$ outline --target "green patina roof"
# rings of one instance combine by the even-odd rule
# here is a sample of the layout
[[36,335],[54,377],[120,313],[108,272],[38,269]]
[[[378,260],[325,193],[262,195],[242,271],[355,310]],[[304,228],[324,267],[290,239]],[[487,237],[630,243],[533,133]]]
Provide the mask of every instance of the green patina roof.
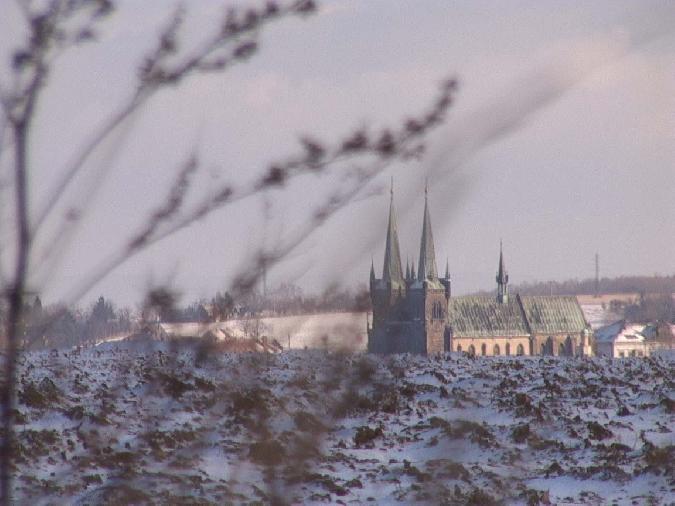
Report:
[[528,336],[529,332],[518,302],[515,298],[506,303],[499,303],[494,297],[484,296],[459,296],[461,297],[450,297],[448,311],[449,320],[454,337]]
[[578,301],[575,296],[518,296],[531,331],[537,334],[548,334],[570,332],[580,332],[588,326]]
[[483,296],[463,296],[450,298],[448,309],[448,319],[455,337],[480,337],[523,336],[531,334],[578,333],[588,326],[580,306],[574,296],[518,296],[503,304],[498,302],[495,297]]

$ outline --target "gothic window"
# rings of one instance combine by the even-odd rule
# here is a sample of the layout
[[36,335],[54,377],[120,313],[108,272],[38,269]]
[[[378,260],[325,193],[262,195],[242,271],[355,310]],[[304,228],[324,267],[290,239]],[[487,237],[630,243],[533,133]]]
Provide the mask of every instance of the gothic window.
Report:
[[476,353],[475,348],[473,345],[470,345],[468,351],[469,355],[474,356],[475,356]]
[[564,343],[560,343],[559,346],[558,355],[560,356],[564,356],[566,355]]
[[462,347],[461,345],[457,345],[457,352],[462,352]]
[[505,355],[509,356],[510,354],[510,343],[507,342],[505,346]]
[[486,354],[486,345],[484,342],[481,346],[481,355],[485,356]]
[[493,355],[497,356],[500,355],[500,348],[498,344],[495,344],[493,350]]
[[517,348],[517,352],[516,352],[518,356],[520,356],[524,355],[524,348],[522,344],[518,344]]
[[440,302],[434,302],[432,305],[432,319],[443,319],[443,315],[442,306]]

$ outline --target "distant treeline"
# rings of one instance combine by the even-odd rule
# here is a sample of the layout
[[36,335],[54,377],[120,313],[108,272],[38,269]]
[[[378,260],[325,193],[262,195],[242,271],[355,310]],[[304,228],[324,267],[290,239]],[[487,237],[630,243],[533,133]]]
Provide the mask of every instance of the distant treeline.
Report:
[[[124,334],[131,331],[133,326],[131,310],[125,308],[117,309],[112,302],[101,297],[87,309],[70,308],[59,304],[43,307],[39,296],[35,296],[32,301],[25,301],[21,326],[20,343],[23,348],[30,349],[69,347],[90,344],[114,335]],[[0,328],[4,328],[7,312],[6,304],[0,303]]]
[[[645,293],[649,294],[666,293],[675,293],[675,275],[663,276],[624,276],[613,278],[600,278],[599,283],[599,293],[603,294],[622,293]],[[594,277],[581,280],[574,279],[562,281],[547,281],[527,282],[510,286],[511,293],[519,293],[525,295],[547,295],[552,293],[556,295],[592,295],[596,293],[596,285]],[[481,294],[486,294],[491,292],[482,291]]]

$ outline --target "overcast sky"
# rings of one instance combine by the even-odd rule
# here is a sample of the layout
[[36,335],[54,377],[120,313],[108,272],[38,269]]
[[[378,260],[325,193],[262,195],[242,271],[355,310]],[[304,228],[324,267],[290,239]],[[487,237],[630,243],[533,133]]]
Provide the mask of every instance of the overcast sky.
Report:
[[[417,259],[421,232],[424,180],[428,176],[431,216],[440,270],[448,258],[455,294],[493,287],[501,237],[511,282],[592,277],[597,251],[603,276],[675,272],[675,3],[638,1],[558,1],[324,0],[318,15],[281,21],[263,31],[260,51],[252,60],[221,75],[189,79],[180,88],[160,93],[93,157],[58,211],[52,214],[37,240],[31,282],[49,304],[70,293],[98,263],[122,247],[144,218],[161,203],[177,167],[194,148],[203,164],[191,198],[222,182],[248,182],[272,161],[297,151],[297,137],[308,133],[325,140],[338,139],[356,127],[394,125],[427,106],[443,78],[456,75],[461,85],[445,126],[431,136],[424,160],[393,166],[269,274],[269,285],[291,280],[311,292],[336,282],[352,286],[367,280],[372,255],[381,274],[390,176],[394,176],[402,254]],[[191,300],[225,290],[248,256],[263,243],[270,245],[301,227],[314,205],[340,181],[338,166],[333,178],[304,177],[285,189],[238,203],[157,244],[113,272],[86,295],[83,304],[103,293],[121,304],[134,304],[149,286],[168,282]],[[126,0],[107,23],[98,42],[59,56],[39,109],[31,146],[31,208],[34,216],[60,173],[87,136],[132,93],[136,66],[177,3],[164,0]],[[190,12],[183,43],[192,47],[215,27],[222,1],[184,2]],[[1,1],[0,40],[4,63],[22,35],[20,19],[8,0]],[[56,250],[54,233],[68,207],[86,205],[87,213],[65,251]],[[2,237],[12,233],[7,185],[0,199]],[[3,181],[7,182],[10,159],[5,152],[0,159]],[[9,84],[8,65],[2,65],[0,83]],[[7,271],[7,248],[1,259]]]

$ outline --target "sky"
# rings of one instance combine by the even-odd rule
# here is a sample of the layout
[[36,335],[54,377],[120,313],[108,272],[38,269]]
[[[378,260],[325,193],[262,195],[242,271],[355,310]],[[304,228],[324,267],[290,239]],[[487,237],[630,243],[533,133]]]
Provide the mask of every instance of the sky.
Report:
[[[277,21],[261,32],[259,52],[249,61],[219,75],[197,76],[158,94],[97,150],[34,239],[30,283],[47,304],[72,297],[98,265],[121,249],[164,199],[178,167],[193,152],[201,163],[190,194],[190,203],[225,181],[240,185],[253,180],[273,162],[295,153],[302,134],[333,142],[359,127],[393,126],[428,107],[442,79],[457,77],[460,86],[444,125],[428,138],[423,159],[392,165],[360,191],[356,198],[268,272],[268,286],[290,281],[313,293],[335,284],[350,287],[367,282],[371,259],[381,274],[392,175],[403,262],[418,258],[426,179],[438,265],[442,271],[447,259],[455,294],[493,288],[501,239],[511,283],[593,277],[595,253],[599,253],[601,276],[674,274],[675,262],[675,4],[667,1],[559,1],[325,0],[315,16]],[[77,301],[85,304],[102,294],[125,306],[138,303],[148,288],[168,284],[187,302],[225,290],[256,250],[282,242],[303,227],[312,211],[353,167],[335,165],[326,176],[305,175],[281,190],[269,191],[226,207],[153,246],[119,266]],[[97,127],[132,94],[138,65],[178,3],[166,0],[123,1],[101,31],[96,42],[59,55],[39,105],[30,145],[30,210],[34,220],[61,173]],[[180,43],[195,48],[217,25],[224,1],[183,2],[188,13]],[[12,254],[11,158],[5,141],[0,157],[0,235],[5,239],[0,258],[5,283]],[[0,26],[0,82],[5,89],[12,83],[7,59],[25,35],[13,1],[4,0]],[[66,213],[73,208],[83,211],[83,218],[68,236],[60,231]]]

